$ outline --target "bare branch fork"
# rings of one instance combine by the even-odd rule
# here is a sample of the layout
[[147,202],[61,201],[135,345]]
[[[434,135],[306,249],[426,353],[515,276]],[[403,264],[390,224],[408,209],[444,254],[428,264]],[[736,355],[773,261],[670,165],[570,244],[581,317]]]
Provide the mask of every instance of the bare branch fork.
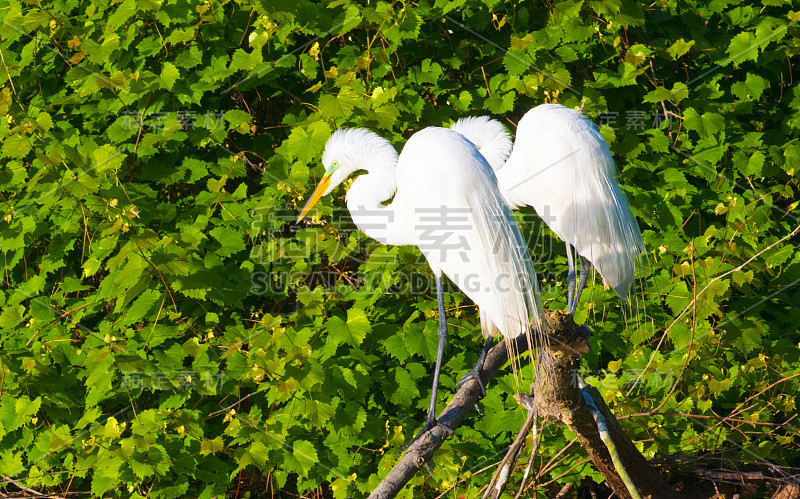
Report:
[[[538,417],[537,408],[533,402],[533,398],[524,394],[514,395],[518,403],[529,411],[524,423],[515,440],[509,448],[505,456],[500,462],[484,494],[482,499],[498,499],[504,490],[521,453],[525,443],[526,438],[531,429],[536,427],[536,422]],[[522,483],[520,486],[520,494],[524,487],[524,483],[533,461],[538,446],[537,431],[534,429],[534,448]]]
[[[539,415],[552,422],[566,424],[577,437],[598,470],[619,498],[631,498],[623,480],[616,471],[614,462],[599,432],[592,409],[587,406],[573,376],[580,364],[580,356],[589,350],[587,341],[592,332],[585,326],[576,326],[569,315],[559,312],[547,313],[547,324],[551,346],[540,349],[539,362],[545,368],[537,369],[538,375],[533,387],[533,404]],[[428,462],[444,441],[448,433],[441,425],[454,429],[459,426],[481,396],[477,381],[471,380],[462,386],[439,416],[437,425],[410,446],[403,457],[371,494],[370,498],[394,498],[416,472]],[[671,487],[641,454],[623,431],[597,391],[591,387],[586,388],[606,423],[609,438],[614,442],[619,460],[627,471],[635,488],[643,498],[657,499],[678,497]],[[488,352],[480,378],[485,387],[509,359],[505,342],[501,342]],[[529,348],[524,336],[514,342],[515,351],[522,353]],[[517,439],[523,442],[527,433],[521,432]],[[503,461],[512,468],[516,459]],[[530,399],[526,397],[526,406],[530,405]],[[518,446],[512,446],[518,456]]]

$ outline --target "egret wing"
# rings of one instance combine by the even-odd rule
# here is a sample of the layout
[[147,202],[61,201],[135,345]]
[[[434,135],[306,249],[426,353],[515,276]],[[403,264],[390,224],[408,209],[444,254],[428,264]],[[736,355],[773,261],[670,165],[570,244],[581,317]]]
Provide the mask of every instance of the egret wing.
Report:
[[428,128],[412,136],[401,154],[398,164],[398,197],[393,201],[413,208],[413,218],[419,246],[435,272],[443,272],[481,308],[484,331],[491,335],[493,325],[507,338],[514,338],[533,325],[540,331],[542,310],[536,278],[526,244],[508,208],[503,201],[491,168],[472,143],[459,134],[441,128]]
[[574,246],[580,254],[588,259],[620,297],[626,297],[630,292],[644,246],[638,225],[630,210],[629,202],[616,181],[616,167],[606,142],[595,126],[576,111],[556,105],[542,105],[528,112],[520,121],[513,151],[506,165],[498,171],[499,183],[505,199],[513,206],[532,205],[542,219],[560,238]]

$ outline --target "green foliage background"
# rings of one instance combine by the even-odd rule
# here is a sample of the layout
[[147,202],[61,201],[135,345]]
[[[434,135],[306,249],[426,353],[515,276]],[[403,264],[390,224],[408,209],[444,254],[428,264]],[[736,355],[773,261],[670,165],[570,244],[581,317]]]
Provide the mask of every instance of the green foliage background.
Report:
[[[800,115],[798,14],[784,1],[555,1],[248,1],[116,0],[111,2],[14,0],[2,3],[0,120],[0,247],[3,285],[0,289],[0,472],[34,489],[86,491],[105,496],[210,497],[240,488],[242,477],[262,477],[261,490],[320,491],[339,498],[366,496],[397,460],[396,451],[424,420],[436,341],[435,301],[423,259],[414,247],[380,247],[347,224],[340,187],[306,223],[294,225],[298,209],[323,171],[318,160],[333,128],[367,126],[400,146],[414,131],[469,115],[491,114],[513,123],[528,109],[546,100],[578,108],[604,126],[649,251],[643,300],[647,311],[624,319],[617,299],[597,282],[576,316],[596,332],[584,367],[647,458],[673,456],[700,468],[707,458],[732,470],[767,462],[779,470],[800,466],[800,437],[796,418],[800,380],[797,325],[800,321],[800,267],[796,231]],[[432,474],[419,473],[404,497],[433,497],[449,489],[469,497],[476,495],[525,416],[513,401],[514,381],[507,375],[490,386],[481,417],[471,417],[435,457]],[[445,399],[480,349],[478,313],[455,290],[446,296],[451,335],[442,382]],[[579,447],[567,431],[549,426],[541,443],[539,494],[587,475],[598,478]],[[538,270],[550,279],[544,296],[550,309],[564,308],[564,250],[531,240]],[[538,233],[540,224],[520,215],[524,233]],[[646,113],[645,126],[633,127],[632,111]]]

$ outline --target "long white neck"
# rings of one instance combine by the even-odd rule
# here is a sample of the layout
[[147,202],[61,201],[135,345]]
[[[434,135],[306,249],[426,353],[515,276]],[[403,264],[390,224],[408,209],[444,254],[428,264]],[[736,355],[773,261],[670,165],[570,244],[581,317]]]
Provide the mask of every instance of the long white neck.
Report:
[[381,243],[394,245],[413,244],[414,240],[407,221],[400,218],[402,211],[392,204],[385,206],[385,202],[393,197],[397,189],[397,174],[398,154],[387,140],[365,129],[338,129],[329,140],[323,155],[323,164],[328,165],[341,164],[332,174],[329,187],[326,194],[352,174],[364,170],[368,172],[355,179],[347,192],[346,203],[352,219],[358,228],[370,237]]
[[513,210],[526,205],[527,194],[531,189],[532,185],[524,178],[520,178],[519,171],[524,172],[524,153],[519,150],[518,144],[514,144],[514,149],[500,169],[494,169],[502,196],[509,208]]
[[395,172],[395,166],[373,164],[364,168],[369,172],[356,178],[346,194],[346,203],[354,223],[362,231],[370,237],[384,244],[404,244],[393,241],[392,232],[397,223],[396,210],[391,205],[387,206],[382,205],[395,194],[397,184]]
[[383,244],[396,245],[415,244],[415,238],[403,213],[394,204],[384,205],[385,202],[393,197],[397,189],[396,169],[397,165],[397,156],[393,149],[373,150],[365,150],[360,154],[351,155],[350,160],[355,171],[366,169],[367,173],[356,178],[348,190],[346,196],[346,203],[352,219],[356,226],[368,236]]

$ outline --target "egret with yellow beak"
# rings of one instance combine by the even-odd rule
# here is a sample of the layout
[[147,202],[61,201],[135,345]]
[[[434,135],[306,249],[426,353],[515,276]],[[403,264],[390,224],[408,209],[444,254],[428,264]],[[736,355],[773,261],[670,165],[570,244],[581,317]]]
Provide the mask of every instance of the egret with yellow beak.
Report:
[[[425,427],[412,441],[437,424],[435,416],[437,389],[447,332],[442,283],[443,273],[479,307],[482,333],[487,337],[501,335],[508,341],[522,334],[538,336],[529,340],[532,344],[542,344],[542,310],[536,276],[523,238],[499,190],[492,168],[472,143],[460,134],[447,129],[430,127],[415,134],[409,139],[399,156],[390,143],[374,133],[364,129],[342,129],[335,131],[327,143],[322,157],[325,173],[297,220],[302,220],[322,196],[326,195],[354,172],[364,169],[367,173],[354,180],[346,195],[346,203],[356,227],[380,243],[395,245],[416,245],[426,258],[435,277],[439,317],[439,339],[431,399]],[[466,377],[477,377],[479,365]],[[391,204],[382,204],[393,197]]]

